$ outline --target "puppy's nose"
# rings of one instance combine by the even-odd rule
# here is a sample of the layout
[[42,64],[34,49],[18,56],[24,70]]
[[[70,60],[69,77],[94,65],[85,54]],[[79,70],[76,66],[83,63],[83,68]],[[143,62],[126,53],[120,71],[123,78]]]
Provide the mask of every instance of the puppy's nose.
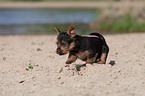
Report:
[[62,53],[59,47],[58,47],[56,51],[57,54],[62,55],[65,53]]
[[56,51],[57,54],[61,53],[60,52],[60,48],[58,47]]

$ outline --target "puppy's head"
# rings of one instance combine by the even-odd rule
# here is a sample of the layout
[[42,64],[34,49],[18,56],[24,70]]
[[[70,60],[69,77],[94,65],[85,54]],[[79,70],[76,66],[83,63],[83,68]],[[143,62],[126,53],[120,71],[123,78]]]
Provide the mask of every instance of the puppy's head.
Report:
[[62,32],[57,28],[54,29],[56,30],[58,34],[57,39],[57,48],[56,53],[60,55],[64,55],[68,53],[69,51],[73,50],[73,49],[75,46],[74,38],[75,36],[75,30],[74,26],[70,26],[67,31],[68,32]]

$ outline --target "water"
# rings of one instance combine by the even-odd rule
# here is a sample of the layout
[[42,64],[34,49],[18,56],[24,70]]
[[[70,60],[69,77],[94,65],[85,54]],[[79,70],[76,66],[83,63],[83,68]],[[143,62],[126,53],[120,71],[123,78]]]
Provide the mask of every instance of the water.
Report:
[[[60,27],[65,26],[71,24],[76,24],[85,25],[90,23],[94,21],[95,19],[96,14],[96,10],[71,9],[35,9],[0,9],[0,34],[13,34],[30,33],[49,33],[52,29],[50,28],[56,26]],[[46,27],[49,26],[49,29]]]
[[60,9],[62,10],[58,9],[4,9],[2,10],[1,8],[0,13],[0,24],[7,24],[5,25],[12,24],[52,24],[65,23],[69,23],[73,22],[78,23],[88,23],[94,21],[94,13],[95,15],[94,10],[72,10]]

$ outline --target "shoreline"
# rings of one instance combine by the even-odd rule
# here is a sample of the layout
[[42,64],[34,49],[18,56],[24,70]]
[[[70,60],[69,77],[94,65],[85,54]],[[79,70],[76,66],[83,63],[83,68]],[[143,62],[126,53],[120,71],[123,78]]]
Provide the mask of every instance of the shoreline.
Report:
[[0,9],[11,8],[108,8],[113,7],[118,8],[122,8],[123,5],[125,7],[123,8],[129,7],[144,8],[145,4],[145,1],[136,2],[138,1],[131,2],[129,1],[113,2],[109,1],[110,2],[105,1],[101,2],[103,1],[86,2],[79,2],[81,1],[75,2],[66,2],[62,1],[64,2],[0,2]]

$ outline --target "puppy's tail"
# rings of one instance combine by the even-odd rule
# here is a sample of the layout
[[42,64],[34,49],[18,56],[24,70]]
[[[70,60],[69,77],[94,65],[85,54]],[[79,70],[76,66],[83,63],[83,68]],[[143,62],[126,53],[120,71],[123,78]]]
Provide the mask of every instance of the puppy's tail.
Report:
[[103,37],[104,36],[99,33],[92,33],[88,35],[94,35],[98,37],[102,40],[105,45],[106,43],[105,38]]

